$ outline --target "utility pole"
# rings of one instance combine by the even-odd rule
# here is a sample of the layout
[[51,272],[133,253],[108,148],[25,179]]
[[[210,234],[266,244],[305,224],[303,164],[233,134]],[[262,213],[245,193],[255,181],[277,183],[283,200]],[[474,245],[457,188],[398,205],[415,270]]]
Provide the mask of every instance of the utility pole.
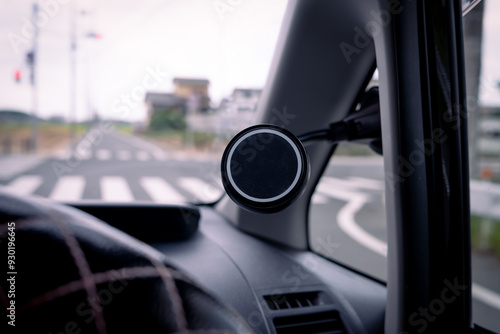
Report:
[[71,80],[70,86],[71,90],[70,115],[70,133],[71,143],[74,144],[76,139],[76,122],[77,100],[77,5],[76,0],[74,0],[71,5],[70,12],[71,10],[70,19],[71,32],[70,51],[70,74]]
[[38,4],[36,1],[33,5],[33,23],[34,28],[33,37],[33,44],[31,52],[28,53],[27,57],[27,61],[30,66],[30,79],[32,91],[32,124],[30,145],[30,149],[36,152],[38,145],[38,127],[39,127],[37,114],[38,104],[38,95],[36,77],[36,67],[38,55]]

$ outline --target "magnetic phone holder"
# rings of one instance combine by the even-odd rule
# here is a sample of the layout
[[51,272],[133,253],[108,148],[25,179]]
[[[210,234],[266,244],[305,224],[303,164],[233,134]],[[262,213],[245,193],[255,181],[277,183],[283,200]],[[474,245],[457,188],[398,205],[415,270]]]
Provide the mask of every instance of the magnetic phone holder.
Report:
[[349,141],[367,144],[377,153],[382,154],[382,139],[380,109],[378,87],[372,87],[363,97],[359,108],[342,120],[330,124],[328,128],[312,131],[297,137],[285,129],[272,125],[258,125],[250,127],[240,132],[230,141],[223,154],[221,168],[223,185],[229,197],[240,206],[251,211],[263,213],[270,213],[279,211],[290,205],[303,193],[305,185],[309,178],[309,161],[302,143],[313,141],[328,141],[335,144],[344,141]]
[[287,207],[301,195],[309,177],[309,160],[301,141],[290,132],[277,126],[264,124],[250,127],[240,132],[229,142],[222,157],[221,170],[223,185],[229,197],[240,206],[250,211],[264,213],[271,213],[279,211]]

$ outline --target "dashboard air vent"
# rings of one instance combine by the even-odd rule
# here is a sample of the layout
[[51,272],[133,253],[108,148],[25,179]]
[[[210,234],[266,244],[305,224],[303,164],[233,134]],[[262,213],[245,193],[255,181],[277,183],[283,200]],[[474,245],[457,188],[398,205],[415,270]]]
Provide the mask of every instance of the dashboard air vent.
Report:
[[345,334],[347,333],[337,311],[329,311],[329,312],[325,312],[301,315],[297,315],[284,317],[275,318],[273,321],[277,334]]
[[263,297],[271,310],[277,310],[307,307],[321,305],[330,304],[331,302],[327,295],[325,293],[316,291],[317,292],[290,293],[292,294],[267,295]]

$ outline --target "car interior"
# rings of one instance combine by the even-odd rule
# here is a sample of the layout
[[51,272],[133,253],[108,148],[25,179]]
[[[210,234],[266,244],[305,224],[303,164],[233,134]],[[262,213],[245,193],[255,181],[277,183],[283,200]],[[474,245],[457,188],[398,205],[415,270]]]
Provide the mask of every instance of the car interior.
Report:
[[[7,253],[9,237],[15,235],[16,275],[14,306],[7,297],[10,286],[8,270],[1,273],[0,296],[7,320],[15,308],[15,326],[6,326],[6,331],[21,333],[281,333],[491,333],[472,320],[469,176],[462,24],[463,11],[477,1],[429,0],[353,0],[347,1],[289,0],[267,80],[258,108],[258,122],[236,135],[227,146],[221,162],[221,178],[226,192],[220,200],[207,204],[104,203],[92,201],[58,203],[38,197],[19,196],[0,188],[0,229],[2,249]],[[343,263],[334,261],[311,250],[309,219],[311,198],[340,142],[356,142],[382,155],[385,185],[385,211],[387,222],[387,282]],[[377,87],[367,87],[375,72],[379,73]],[[421,142],[430,150],[421,155]]]

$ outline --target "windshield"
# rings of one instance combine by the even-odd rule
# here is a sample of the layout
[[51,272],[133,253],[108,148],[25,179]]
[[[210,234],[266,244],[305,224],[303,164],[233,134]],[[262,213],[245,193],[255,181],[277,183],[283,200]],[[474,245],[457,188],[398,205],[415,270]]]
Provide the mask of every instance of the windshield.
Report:
[[233,135],[254,122],[258,102],[266,79],[285,7],[286,1],[182,1],[151,0],[143,1],[5,1],[1,3],[2,38],[0,118],[0,184],[6,185],[10,191],[24,195],[37,195],[65,202],[88,200],[115,202],[198,203],[213,202],[222,195],[219,164],[222,150]]
[[[259,101],[271,63],[286,5],[286,0],[182,0],[86,0],[23,1],[0,1],[1,38],[0,85],[0,184],[13,193],[40,196],[63,202],[96,201],[100,202],[207,203],[217,201],[223,193],[220,177],[220,160],[226,144],[239,131],[255,123]],[[474,322],[499,332],[500,298],[500,211],[497,204],[500,197],[500,112],[498,26],[499,1],[471,1],[464,25],[468,85],[476,79],[475,88],[467,93],[470,118],[469,130],[476,131],[470,144],[471,160],[471,191],[474,298]],[[363,146],[345,144],[338,147],[311,199],[309,214],[309,240],[312,251],[381,280],[386,281],[386,254],[385,184],[382,158]],[[376,75],[371,85],[378,85]]]

